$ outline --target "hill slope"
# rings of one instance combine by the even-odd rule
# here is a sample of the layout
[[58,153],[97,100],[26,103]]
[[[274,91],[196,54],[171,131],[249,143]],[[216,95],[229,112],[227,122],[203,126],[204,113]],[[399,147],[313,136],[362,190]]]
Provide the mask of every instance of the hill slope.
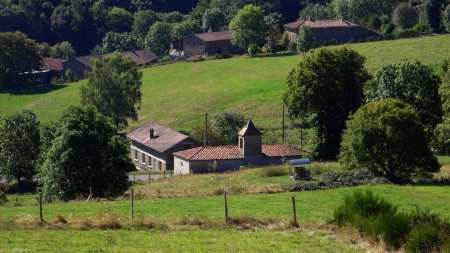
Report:
[[[131,127],[135,127],[150,119],[154,119],[163,124],[182,130],[190,130],[194,124],[201,121],[205,112],[213,113],[223,109],[233,109],[241,111],[248,117],[254,118],[257,125],[266,128],[272,128],[280,125],[281,97],[286,87],[285,80],[289,72],[299,61],[301,56],[287,56],[252,58],[242,56],[224,60],[219,60],[194,63],[179,63],[175,64],[143,69],[143,90],[142,108],[139,114],[139,122],[131,122]],[[450,35],[419,38],[346,45],[356,50],[368,58],[366,65],[370,72],[374,72],[384,64],[396,62],[403,59],[410,60],[419,60],[437,70],[439,65],[443,59],[450,56]],[[70,105],[75,105],[79,103],[79,88],[82,82],[67,85],[29,89],[25,91],[14,91],[0,93],[0,116],[25,108],[35,111],[41,121],[45,123],[55,119]]]

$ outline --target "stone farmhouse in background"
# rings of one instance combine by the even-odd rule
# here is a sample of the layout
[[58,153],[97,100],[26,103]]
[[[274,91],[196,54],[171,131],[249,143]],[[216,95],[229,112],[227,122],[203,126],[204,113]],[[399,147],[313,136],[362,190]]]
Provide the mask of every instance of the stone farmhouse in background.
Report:
[[216,54],[226,53],[229,54],[240,54],[245,51],[241,48],[232,44],[231,41],[233,34],[231,31],[222,31],[220,32],[213,32],[197,34],[184,37],[178,40],[172,42],[172,50],[171,56],[176,57],[181,57],[188,58],[193,56],[197,56],[201,55],[206,56],[212,56]]
[[[52,78],[59,78],[64,76],[69,69],[73,76],[73,80],[81,80],[85,78],[85,74],[91,69],[93,61],[103,57],[107,54],[102,54],[100,55],[92,55],[76,57],[66,60],[51,58],[44,58],[42,62],[42,71],[43,79],[40,83],[50,83]],[[134,51],[119,52],[124,57],[128,56],[135,62],[137,67],[144,67],[157,62],[158,58],[154,53],[148,50],[138,50]]]
[[174,153],[174,174],[181,175],[192,173],[202,173],[207,172],[213,166],[215,166],[214,170],[220,172],[229,170],[238,169],[243,166],[254,165],[264,166],[274,164],[281,164],[286,160],[302,158],[305,152],[283,144],[262,144],[262,135],[250,119],[246,126],[239,133],[239,141],[238,145],[199,147]]
[[344,19],[324,20],[315,20],[310,18],[301,20],[283,25],[288,34],[290,42],[296,42],[299,33],[299,29],[303,26],[307,26],[311,28],[315,38],[316,43],[323,44],[332,40],[335,40],[340,43],[346,43],[352,40],[356,42],[361,40],[365,40],[370,37],[375,38],[383,36],[382,34],[376,32],[357,24]]
[[192,148],[197,146],[197,142],[190,137],[181,133],[172,130],[166,127],[161,125],[155,121],[150,121],[127,134],[127,138],[131,141],[130,152],[131,157],[135,165],[138,170],[155,170],[160,171],[169,170],[173,170],[173,159],[174,161],[173,153],[176,152]]

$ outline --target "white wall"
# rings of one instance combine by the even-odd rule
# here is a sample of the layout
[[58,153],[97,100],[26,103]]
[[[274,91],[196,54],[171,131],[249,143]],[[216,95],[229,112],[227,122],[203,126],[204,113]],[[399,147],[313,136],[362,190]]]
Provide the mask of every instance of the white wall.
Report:
[[177,175],[186,175],[190,173],[190,165],[189,161],[187,161],[181,158],[175,156],[174,159],[174,174]]

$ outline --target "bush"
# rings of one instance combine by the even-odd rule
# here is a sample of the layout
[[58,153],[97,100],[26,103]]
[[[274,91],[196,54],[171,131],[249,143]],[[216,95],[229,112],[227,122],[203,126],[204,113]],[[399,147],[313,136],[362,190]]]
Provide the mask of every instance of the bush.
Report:
[[275,177],[284,176],[288,175],[288,169],[284,167],[268,167],[270,168],[265,168],[261,170],[261,176],[264,177]]
[[8,201],[8,200],[5,194],[1,191],[0,192],[0,206],[1,206],[7,203]]
[[395,249],[399,249],[406,241],[408,234],[412,227],[411,218],[408,214],[401,212],[397,213],[394,206],[394,209],[388,212],[382,213],[372,222],[367,222],[373,225],[371,235],[376,237],[380,236],[387,245]]
[[298,182],[288,184],[284,186],[285,189],[291,191],[303,191],[318,190],[331,189],[335,188],[356,186],[360,185],[380,183],[390,183],[387,179],[380,177],[374,176],[376,175],[367,170],[358,170],[354,171],[332,172],[323,173],[319,181],[311,182],[298,181]]
[[410,253],[435,252],[440,252],[441,245],[443,244],[443,233],[442,229],[435,225],[429,224],[423,224],[414,228],[410,233],[407,241],[405,247],[405,251]]
[[248,48],[248,52],[249,56],[255,56],[258,52],[259,48],[258,45],[254,44],[250,44]]

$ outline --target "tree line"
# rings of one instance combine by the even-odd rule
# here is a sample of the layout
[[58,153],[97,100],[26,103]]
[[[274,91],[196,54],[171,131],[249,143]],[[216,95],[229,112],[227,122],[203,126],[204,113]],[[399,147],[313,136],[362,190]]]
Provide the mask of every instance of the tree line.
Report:
[[128,189],[128,178],[127,173],[135,169],[130,157],[128,140],[119,135],[119,130],[127,126],[127,119],[136,120],[141,98],[141,74],[130,57],[122,57],[118,52],[100,59],[94,60],[92,72],[88,74],[88,82],[82,86],[80,91],[81,105],[71,107],[64,112],[59,119],[42,127],[34,112],[23,110],[11,115],[0,118],[0,184],[15,182],[19,190],[27,189],[31,182],[38,181],[38,190],[42,191],[47,200],[60,199],[67,200],[90,195],[89,187],[92,187],[94,194],[99,197],[118,196]]
[[384,66],[372,77],[364,66],[365,58],[353,50],[346,48],[333,50],[325,49],[307,55],[288,76],[288,88],[284,96],[284,103],[288,106],[290,118],[297,118],[313,127],[314,132],[309,145],[313,157],[322,160],[339,160],[344,167],[355,169],[369,169],[378,175],[386,177],[394,182],[408,182],[419,178],[428,177],[439,170],[439,165],[433,153],[449,154],[449,121],[450,113],[449,102],[450,82],[449,60],[442,63],[442,75],[435,74],[432,69],[418,61],[412,62],[404,61]]

